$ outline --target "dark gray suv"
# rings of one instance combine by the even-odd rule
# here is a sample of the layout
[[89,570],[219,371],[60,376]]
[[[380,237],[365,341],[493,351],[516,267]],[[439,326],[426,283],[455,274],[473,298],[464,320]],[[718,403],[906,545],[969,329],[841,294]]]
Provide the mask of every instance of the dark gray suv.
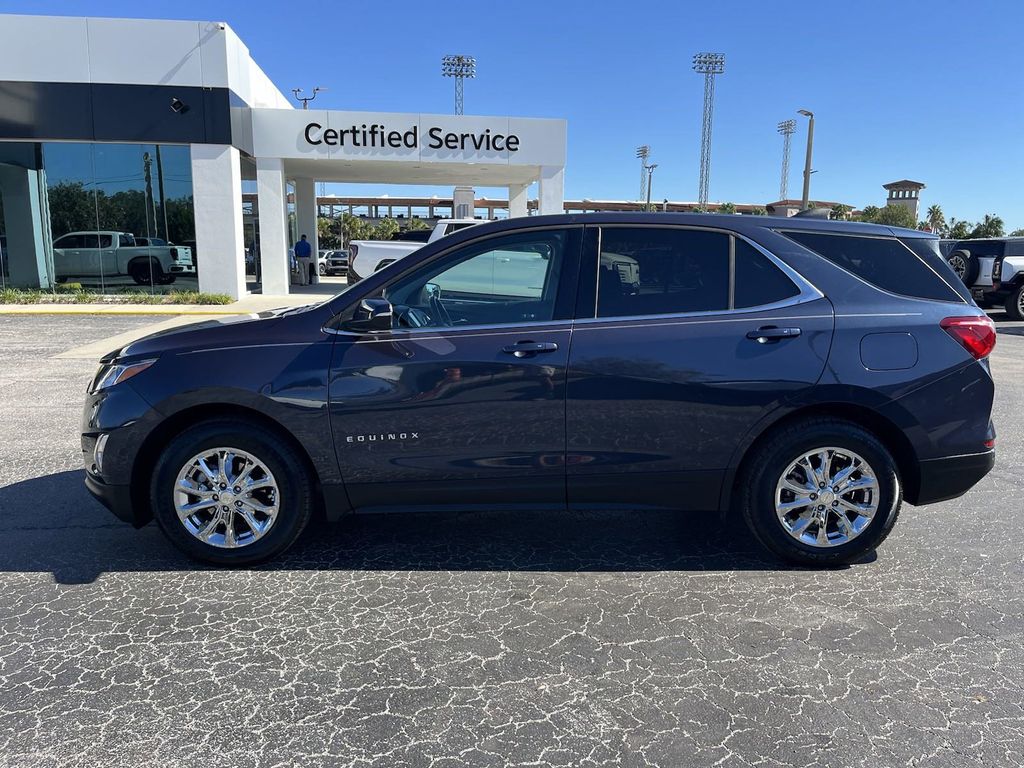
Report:
[[923,233],[874,225],[748,216],[618,214],[521,218],[472,227],[424,247],[318,306],[181,327],[133,343],[105,358],[85,404],[82,441],[88,488],[120,517],[139,527],[154,517],[172,541],[190,555],[220,564],[248,564],[274,556],[292,544],[318,507],[332,520],[357,510],[509,508],[665,508],[708,511],[743,519],[766,548],[789,561],[807,564],[849,563],[878,545],[891,531],[904,500],[918,506],[963,494],[993,467],[995,435],[990,418],[994,388],[987,358],[995,343],[995,329],[939,254],[936,239]]

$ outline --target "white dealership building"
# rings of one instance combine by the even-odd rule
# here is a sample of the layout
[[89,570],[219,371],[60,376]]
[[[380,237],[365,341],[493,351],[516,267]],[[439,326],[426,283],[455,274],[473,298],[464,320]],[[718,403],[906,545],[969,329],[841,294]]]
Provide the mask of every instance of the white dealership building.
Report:
[[[130,233],[137,242],[156,247],[174,244],[192,250],[197,273],[181,273],[177,285],[238,297],[246,292],[246,249],[259,250],[263,293],[289,292],[289,248],[300,231],[316,242],[317,182],[507,187],[509,216],[526,216],[529,188],[536,182],[539,213],[562,213],[567,124],[559,119],[295,109],[250,56],[248,49],[226,23],[212,22],[0,15],[0,242],[3,284],[46,289],[69,280],[107,293],[140,284],[138,269],[132,280],[112,255],[111,233]],[[243,225],[243,191],[258,198],[258,221],[249,233]],[[154,268],[165,280],[150,280],[147,290],[166,290],[167,279],[154,257]],[[79,234],[74,267],[67,247],[68,233]]]

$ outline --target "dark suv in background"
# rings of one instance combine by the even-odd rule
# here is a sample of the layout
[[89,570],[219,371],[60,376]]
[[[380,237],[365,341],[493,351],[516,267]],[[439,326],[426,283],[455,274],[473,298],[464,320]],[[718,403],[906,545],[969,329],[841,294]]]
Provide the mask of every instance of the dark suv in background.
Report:
[[278,554],[293,543],[317,507],[332,520],[351,510],[511,508],[669,508],[742,518],[766,548],[793,563],[852,563],[887,537],[905,500],[917,506],[962,495],[993,467],[995,434],[990,418],[994,388],[987,357],[996,342],[993,326],[940,255],[936,238],[917,231],[798,218],[656,214],[527,217],[473,227],[425,247],[320,305],[174,329],[130,344],[103,359],[86,402],[82,434],[87,487],[121,518],[139,527],[153,516],[175,545],[194,557],[218,564],[254,563]]

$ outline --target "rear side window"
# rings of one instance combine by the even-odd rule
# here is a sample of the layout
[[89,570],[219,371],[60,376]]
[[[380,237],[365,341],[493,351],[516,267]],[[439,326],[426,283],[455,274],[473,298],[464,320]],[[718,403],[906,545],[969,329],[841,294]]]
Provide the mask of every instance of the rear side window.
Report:
[[[613,317],[705,312],[746,308],[771,304],[797,296],[801,290],[777,266],[748,243],[725,233],[692,229],[647,227],[602,227],[598,282],[597,317]],[[734,242],[735,261],[730,260],[730,240]]]
[[960,297],[949,284],[945,281],[917,255],[896,238],[882,237],[867,237],[841,234],[826,234],[815,232],[790,232],[783,233],[789,238],[814,251],[828,260],[875,286],[895,294],[925,299],[945,301],[961,301]]
[[744,308],[771,304],[795,297],[799,294],[799,288],[774,264],[747,242],[737,239],[735,246],[735,289],[734,308]]
[[630,227],[602,229],[599,267],[597,317],[637,316],[722,310],[729,306],[729,236],[723,233],[684,229]]
[[972,299],[970,293],[962,281],[957,276],[941,253],[938,240],[931,238],[899,238],[902,243],[911,250],[936,272],[942,275],[964,301],[969,303]]

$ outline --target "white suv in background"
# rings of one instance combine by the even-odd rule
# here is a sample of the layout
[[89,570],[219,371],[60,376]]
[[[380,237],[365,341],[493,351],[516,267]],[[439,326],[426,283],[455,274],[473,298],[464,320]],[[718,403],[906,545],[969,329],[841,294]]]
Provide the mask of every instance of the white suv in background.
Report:
[[1008,237],[953,241],[945,241],[942,246],[949,264],[970,290],[973,298],[981,308],[989,308],[1002,305],[1013,320],[1024,320],[1024,237]]

